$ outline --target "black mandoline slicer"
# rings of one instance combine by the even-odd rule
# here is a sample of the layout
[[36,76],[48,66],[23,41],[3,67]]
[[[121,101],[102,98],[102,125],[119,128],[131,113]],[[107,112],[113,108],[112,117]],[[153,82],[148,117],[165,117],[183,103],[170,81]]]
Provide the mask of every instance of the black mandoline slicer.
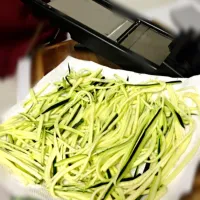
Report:
[[[192,70],[188,60],[180,59],[180,55],[185,56],[183,49],[187,49],[188,45],[188,41],[193,40],[192,33],[184,34],[175,39],[173,35],[164,30],[160,27],[150,22],[124,10],[106,0],[53,0],[49,3],[45,3],[41,0],[21,0],[31,7],[34,13],[40,16],[44,16],[48,18],[55,24],[65,31],[70,32],[72,38],[87,48],[115,63],[124,69],[137,72],[158,75],[165,75],[175,77],[187,77],[197,73],[198,70]],[[187,37],[187,43],[183,43]]]

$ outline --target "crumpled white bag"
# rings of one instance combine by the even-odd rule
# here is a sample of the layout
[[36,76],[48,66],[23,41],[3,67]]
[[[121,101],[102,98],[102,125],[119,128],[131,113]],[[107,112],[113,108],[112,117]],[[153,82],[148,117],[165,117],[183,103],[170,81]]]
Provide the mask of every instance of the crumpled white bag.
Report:
[[[39,82],[34,88],[36,92],[42,88],[48,83],[52,83],[59,80],[68,73],[68,62],[70,65],[71,69],[79,71],[82,68],[86,68],[94,71],[99,68],[103,68],[103,72],[104,76],[108,78],[112,78],[115,73],[125,79],[129,76],[129,81],[132,83],[140,83],[144,81],[157,79],[159,80],[168,81],[177,80],[177,78],[164,77],[160,76],[156,76],[141,74],[136,73],[128,71],[111,69],[107,67],[102,66],[93,62],[79,60],[71,57],[68,57],[56,68],[42,78]],[[53,200],[54,198],[50,196],[45,187],[37,185],[32,185],[26,186],[22,185],[16,176],[12,174],[9,170],[5,170],[5,167],[1,166],[0,169],[0,186],[4,188],[9,191],[12,195],[25,197],[29,196],[41,200]],[[177,177],[168,187],[168,191],[166,195],[161,200],[176,200],[180,199],[182,195],[191,191],[195,174],[199,160],[200,150],[198,152],[193,159],[184,169]],[[198,89],[200,94],[200,74],[199,76],[195,76],[188,79],[181,79],[184,83],[174,86],[178,88],[190,86],[194,86]],[[196,118],[197,123],[195,132],[194,132],[192,140],[187,152],[189,152],[200,137],[200,118]],[[13,107],[4,115],[3,119],[5,120],[14,115],[15,115],[23,110],[21,102]],[[53,86],[49,86],[47,91],[50,91]]]

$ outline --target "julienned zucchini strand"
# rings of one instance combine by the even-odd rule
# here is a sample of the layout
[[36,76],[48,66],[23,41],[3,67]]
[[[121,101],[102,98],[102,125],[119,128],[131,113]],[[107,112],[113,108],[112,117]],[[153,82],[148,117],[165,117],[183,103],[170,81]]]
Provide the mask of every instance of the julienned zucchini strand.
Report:
[[[190,153],[183,158],[182,163],[178,163],[190,144],[194,132],[195,122],[192,115],[200,113],[200,95],[190,90],[175,90],[174,85],[182,83],[179,81],[161,82],[163,81],[153,80],[137,84],[130,83],[124,80],[118,76],[112,79],[107,79],[102,73],[102,69],[92,71],[85,69],[75,71],[68,65],[69,73],[59,81],[54,83],[52,91],[46,93],[49,84],[37,93],[33,90],[30,91],[30,98],[24,103],[24,112],[18,114],[0,125],[0,147],[1,163],[8,166],[26,184],[44,184],[52,195],[67,200],[109,200],[118,199],[123,200],[127,199],[133,200],[145,198],[149,200],[160,199],[167,191],[167,184],[173,180],[193,157],[199,148],[199,140]],[[187,103],[188,97],[194,103],[190,107]],[[176,164],[177,168],[173,169]]]

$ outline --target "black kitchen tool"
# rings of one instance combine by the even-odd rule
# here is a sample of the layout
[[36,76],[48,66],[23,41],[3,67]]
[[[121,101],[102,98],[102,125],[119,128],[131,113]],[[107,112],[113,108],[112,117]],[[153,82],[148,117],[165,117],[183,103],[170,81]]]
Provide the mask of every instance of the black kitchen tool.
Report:
[[21,0],[31,7],[35,15],[42,16],[49,18],[53,24],[55,24],[65,31],[70,32],[72,38],[78,42],[83,46],[104,57],[127,70],[154,75],[165,75],[175,77],[185,77],[189,75],[185,70],[173,66],[174,62],[169,62],[169,57],[171,54],[169,46],[174,39],[173,35],[164,30],[160,27],[127,11],[120,8],[106,0],[66,0],[53,0],[49,3],[45,3],[41,0]]

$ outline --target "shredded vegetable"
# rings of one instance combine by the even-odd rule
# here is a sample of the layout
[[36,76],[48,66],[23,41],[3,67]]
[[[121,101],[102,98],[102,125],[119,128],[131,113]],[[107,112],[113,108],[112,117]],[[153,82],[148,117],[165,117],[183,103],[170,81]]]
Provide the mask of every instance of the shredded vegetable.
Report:
[[[167,191],[167,186],[191,160],[199,148],[200,141],[196,141],[193,150],[181,159],[191,142],[195,126],[195,121],[193,115],[200,115],[200,96],[195,90],[187,89],[175,90],[173,85],[182,83],[181,81],[165,82],[156,80],[138,84],[132,84],[116,75],[114,79],[106,79],[102,74],[102,69],[96,71],[83,70],[77,71],[69,70],[69,74],[54,84],[54,89],[50,92],[44,93],[49,86],[45,86],[42,90],[37,93],[32,89],[30,93],[30,98],[24,103],[24,111],[9,119],[0,126],[0,162],[10,168],[26,184],[43,184],[53,196],[68,200],[110,200],[114,199],[125,200],[134,200],[144,198],[148,200],[160,199]],[[192,104],[187,104],[189,98]]]

